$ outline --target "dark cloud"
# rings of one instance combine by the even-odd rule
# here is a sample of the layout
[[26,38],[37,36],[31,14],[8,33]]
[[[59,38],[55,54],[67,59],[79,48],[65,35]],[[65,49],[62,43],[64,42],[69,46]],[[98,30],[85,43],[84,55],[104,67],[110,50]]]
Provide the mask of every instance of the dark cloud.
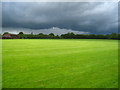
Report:
[[8,27],[15,28],[26,28],[32,30],[42,29],[43,30],[48,29],[53,27],[57,27],[59,28],[68,30],[69,29],[76,31],[81,31],[93,33],[108,33],[117,32],[118,29],[117,24],[118,24],[117,17],[118,10],[117,3],[104,3],[98,2],[100,3],[94,2],[85,3],[81,2],[47,2],[49,3],[42,2],[38,3],[26,2],[21,3],[19,2],[15,3],[11,2],[6,2],[2,4],[3,8],[2,13],[3,17],[2,21],[3,25],[3,28],[10,28]]

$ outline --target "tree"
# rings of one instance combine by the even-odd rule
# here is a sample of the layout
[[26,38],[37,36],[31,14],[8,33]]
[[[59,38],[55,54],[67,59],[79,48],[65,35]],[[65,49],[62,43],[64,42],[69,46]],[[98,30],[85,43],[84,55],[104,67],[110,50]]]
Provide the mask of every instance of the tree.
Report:
[[96,38],[99,39],[104,39],[106,37],[104,35],[100,34],[96,35]]
[[96,39],[96,35],[94,34],[90,34],[89,37],[91,39]]
[[25,34],[23,32],[19,32],[20,36],[21,35]]
[[118,38],[120,41],[120,34],[118,34]]
[[106,34],[105,36],[107,39],[111,39],[111,35],[110,34]]
[[116,33],[112,33],[111,35],[111,39],[118,39],[118,35]]
[[41,36],[45,34],[41,33],[37,34],[40,35],[41,35]]
[[8,34],[8,32],[4,32],[4,34]]
[[72,32],[69,34],[74,36],[75,34]]
[[52,33],[48,34],[51,36],[56,36]]

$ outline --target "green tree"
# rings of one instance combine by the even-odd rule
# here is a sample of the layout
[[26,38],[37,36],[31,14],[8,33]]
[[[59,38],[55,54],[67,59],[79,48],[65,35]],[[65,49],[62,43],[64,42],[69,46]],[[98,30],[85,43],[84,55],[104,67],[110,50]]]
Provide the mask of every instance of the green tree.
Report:
[[41,33],[37,34],[40,35],[41,35],[41,36],[45,34]]
[[116,33],[112,33],[111,35],[111,39],[118,39],[118,35]]
[[19,32],[19,35],[23,35],[24,33],[23,32]]
[[8,32],[4,32],[4,34],[8,34]]
[[48,34],[51,36],[56,36],[52,33]]

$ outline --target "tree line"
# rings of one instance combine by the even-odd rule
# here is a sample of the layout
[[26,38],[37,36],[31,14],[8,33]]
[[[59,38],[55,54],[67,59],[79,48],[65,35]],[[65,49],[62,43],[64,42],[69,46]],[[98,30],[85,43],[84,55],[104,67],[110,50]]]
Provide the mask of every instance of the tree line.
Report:
[[115,33],[103,35],[104,34],[96,34],[98,35],[94,34],[74,34],[73,32],[69,32],[65,34],[57,35],[52,34],[54,33],[46,34],[41,33],[37,34],[32,34],[34,33],[28,34],[24,34],[23,32],[19,32],[19,34],[18,34],[21,40],[22,39],[119,39],[120,41],[120,34],[117,34]]

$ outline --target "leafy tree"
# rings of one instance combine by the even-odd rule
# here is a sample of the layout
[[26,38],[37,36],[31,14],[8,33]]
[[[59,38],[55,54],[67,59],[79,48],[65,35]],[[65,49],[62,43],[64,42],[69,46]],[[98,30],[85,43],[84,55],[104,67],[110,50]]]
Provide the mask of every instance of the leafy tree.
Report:
[[105,39],[105,36],[101,34],[99,34],[95,37],[98,39]]
[[4,32],[4,34],[8,34],[8,32]]
[[52,33],[48,34],[51,36],[56,36]]
[[96,39],[96,35],[94,34],[92,34],[88,36],[90,37],[88,38],[92,39]]
[[106,39],[111,39],[111,35],[109,34],[107,34],[105,35]]
[[120,34],[118,34],[118,38],[120,41]]
[[23,35],[24,33],[23,32],[19,32],[19,35]]
[[111,35],[111,39],[117,39],[118,37],[118,35],[116,33],[112,33]]
[[38,35],[45,35],[43,33],[39,33]]

